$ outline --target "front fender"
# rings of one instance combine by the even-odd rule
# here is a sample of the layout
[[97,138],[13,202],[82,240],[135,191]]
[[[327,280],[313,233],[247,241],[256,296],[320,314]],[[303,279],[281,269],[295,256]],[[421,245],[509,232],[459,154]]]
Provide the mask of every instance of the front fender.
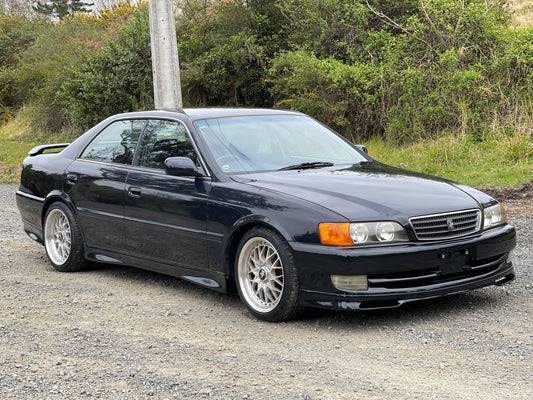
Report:
[[244,227],[244,230],[248,230],[252,228],[250,227],[261,225],[259,226],[264,226],[278,233],[287,241],[293,240],[291,234],[277,221],[268,216],[256,214],[252,214],[244,216],[235,222],[230,231],[228,237],[230,238],[234,236],[236,232],[242,231]]

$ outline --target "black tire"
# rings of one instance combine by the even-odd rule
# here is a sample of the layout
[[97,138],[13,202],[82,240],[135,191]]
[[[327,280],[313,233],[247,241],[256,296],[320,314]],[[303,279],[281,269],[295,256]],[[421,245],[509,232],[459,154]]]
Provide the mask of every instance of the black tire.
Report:
[[61,202],[56,202],[50,206],[46,214],[44,224],[44,243],[48,259],[55,269],[61,272],[73,272],[82,270],[86,266],[86,261],[83,254],[84,249],[82,236],[75,216],[69,207],[65,204]]
[[277,322],[294,318],[303,310],[298,301],[299,289],[299,282],[291,251],[287,243],[280,235],[264,227],[256,227],[247,232],[242,238],[237,249],[235,264],[235,271],[236,283],[240,298],[251,314],[262,321]]

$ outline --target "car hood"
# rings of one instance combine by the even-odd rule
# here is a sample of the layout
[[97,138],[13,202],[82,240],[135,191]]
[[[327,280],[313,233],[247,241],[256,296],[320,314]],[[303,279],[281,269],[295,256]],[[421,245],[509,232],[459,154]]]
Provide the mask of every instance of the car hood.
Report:
[[477,208],[483,203],[493,202],[492,198],[472,188],[434,177],[398,169],[374,162],[341,169],[333,167],[329,168],[294,171],[277,171],[233,176],[234,181],[288,195],[325,207],[351,221],[392,219],[404,221],[410,217]]

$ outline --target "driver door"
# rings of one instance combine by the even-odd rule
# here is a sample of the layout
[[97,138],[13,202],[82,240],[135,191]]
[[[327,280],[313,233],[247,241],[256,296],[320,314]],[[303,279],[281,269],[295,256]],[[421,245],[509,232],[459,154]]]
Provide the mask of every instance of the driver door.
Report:
[[139,257],[161,263],[198,270],[207,270],[206,215],[208,182],[202,178],[171,176],[164,172],[164,160],[169,157],[188,157],[196,162],[197,156],[185,126],[178,121],[156,120],[149,120],[145,129],[134,162],[134,168],[129,172],[126,182],[125,217],[126,244],[129,251]]

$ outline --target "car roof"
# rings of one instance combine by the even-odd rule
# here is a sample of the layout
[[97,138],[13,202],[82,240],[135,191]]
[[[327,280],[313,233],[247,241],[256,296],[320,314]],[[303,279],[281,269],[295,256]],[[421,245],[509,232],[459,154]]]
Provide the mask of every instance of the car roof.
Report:
[[143,111],[120,114],[113,117],[124,118],[168,117],[183,118],[183,115],[188,116],[190,120],[195,121],[193,120],[242,116],[287,115],[302,115],[301,113],[294,111],[281,110],[261,108],[185,108],[183,112],[159,110]]
[[297,114],[301,116],[301,113],[292,111],[258,108],[188,108],[183,111],[193,120],[199,119],[218,118],[240,116],[269,115]]

